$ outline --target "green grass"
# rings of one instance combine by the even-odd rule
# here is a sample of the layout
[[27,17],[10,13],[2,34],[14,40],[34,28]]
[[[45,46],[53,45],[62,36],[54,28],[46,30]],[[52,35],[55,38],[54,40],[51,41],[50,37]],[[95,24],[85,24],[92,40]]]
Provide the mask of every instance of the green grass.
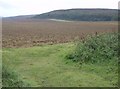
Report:
[[72,43],[68,43],[64,44],[48,45],[46,45],[37,47],[25,48],[4,48],[3,51],[3,65],[9,66],[10,70],[13,70],[18,74],[19,78],[28,83],[32,86],[41,87],[105,87],[116,86],[117,81],[118,77],[117,78],[117,73],[111,71],[110,68],[111,67],[116,69],[116,66],[110,65],[105,65],[103,64],[102,66],[97,64],[90,64],[92,63],[85,64],[85,63],[81,65],[78,63],[74,63],[73,61],[69,60],[66,59],[66,55],[71,54],[69,53],[73,52],[76,47],[76,45]]
[[26,83],[21,79],[19,77],[17,73],[13,72],[14,71],[10,69],[5,66],[3,66],[2,71],[2,82],[3,86],[8,87],[19,87],[30,86],[30,85]]
[[2,50],[0,48],[0,88],[2,88]]

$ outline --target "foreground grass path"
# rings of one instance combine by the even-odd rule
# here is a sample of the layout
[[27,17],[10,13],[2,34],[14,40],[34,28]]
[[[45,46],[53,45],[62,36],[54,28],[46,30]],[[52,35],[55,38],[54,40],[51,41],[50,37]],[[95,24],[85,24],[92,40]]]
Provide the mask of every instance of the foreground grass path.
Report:
[[[7,48],[3,49],[3,65],[6,65],[12,69],[10,70],[12,70],[16,71],[22,80],[29,83],[31,86],[40,87],[68,87],[66,86],[73,87],[81,87],[81,86],[86,87],[95,86],[93,87],[106,86],[113,86],[112,83],[116,82],[114,75],[115,74],[109,73],[108,75],[104,74],[105,67],[103,66],[89,64],[81,66],[78,66],[79,64],[74,63],[68,60],[66,60],[65,56],[69,53],[74,50],[75,46],[74,44],[70,43],[65,43],[67,44],[48,45],[38,47],[24,48],[12,49],[14,48]],[[114,78],[112,81],[109,79],[113,78],[114,76]]]

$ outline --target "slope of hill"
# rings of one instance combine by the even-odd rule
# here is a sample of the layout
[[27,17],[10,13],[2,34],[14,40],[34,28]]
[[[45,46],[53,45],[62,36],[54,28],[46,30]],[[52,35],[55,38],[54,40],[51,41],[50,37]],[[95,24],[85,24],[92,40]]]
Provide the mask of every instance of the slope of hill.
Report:
[[21,15],[19,16],[6,17],[2,17],[3,20],[5,21],[8,20],[6,21],[11,20],[27,20],[32,18],[36,15]]
[[117,21],[118,19],[118,10],[116,9],[67,9],[65,10],[57,10],[46,13],[45,13],[38,15],[34,16],[34,18],[45,19],[60,19],[67,20],[82,21]]

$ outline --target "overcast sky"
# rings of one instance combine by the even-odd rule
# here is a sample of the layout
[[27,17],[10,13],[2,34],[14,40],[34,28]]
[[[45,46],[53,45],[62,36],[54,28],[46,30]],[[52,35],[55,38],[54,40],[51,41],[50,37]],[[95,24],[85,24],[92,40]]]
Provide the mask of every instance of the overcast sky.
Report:
[[10,16],[25,15],[35,14],[39,14],[50,11],[60,9],[64,9],[79,8],[103,8],[118,9],[118,4],[119,0],[0,0],[0,16],[5,16],[3,17]]

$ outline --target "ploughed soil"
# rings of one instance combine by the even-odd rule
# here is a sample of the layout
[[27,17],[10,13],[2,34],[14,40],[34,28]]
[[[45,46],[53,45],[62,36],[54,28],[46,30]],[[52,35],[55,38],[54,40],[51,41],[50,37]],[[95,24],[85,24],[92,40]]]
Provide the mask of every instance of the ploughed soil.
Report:
[[2,39],[3,47],[26,47],[37,46],[45,44],[50,44],[50,45],[58,43],[65,43],[73,41],[80,39],[84,39],[86,36],[87,35],[96,34],[96,35],[100,33],[109,32],[113,32],[118,30],[117,22],[94,22],[72,21],[69,22],[61,21],[44,20],[26,19],[17,20],[7,19],[9,20],[3,19],[2,26]]

